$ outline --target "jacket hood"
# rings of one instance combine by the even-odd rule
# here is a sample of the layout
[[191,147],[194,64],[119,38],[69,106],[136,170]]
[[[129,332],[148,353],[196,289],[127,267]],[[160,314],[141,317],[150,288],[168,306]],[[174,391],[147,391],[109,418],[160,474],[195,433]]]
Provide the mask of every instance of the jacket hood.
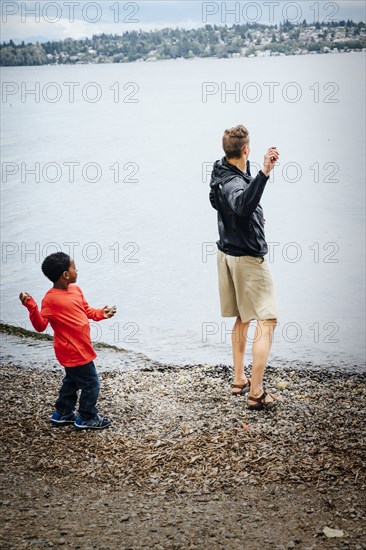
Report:
[[218,186],[228,182],[237,177],[241,177],[245,179],[249,176],[250,178],[250,165],[248,160],[247,163],[247,168],[246,166],[247,173],[245,174],[239,169],[235,166],[228,163],[224,157],[214,163],[212,172],[211,177],[210,186],[212,189]]

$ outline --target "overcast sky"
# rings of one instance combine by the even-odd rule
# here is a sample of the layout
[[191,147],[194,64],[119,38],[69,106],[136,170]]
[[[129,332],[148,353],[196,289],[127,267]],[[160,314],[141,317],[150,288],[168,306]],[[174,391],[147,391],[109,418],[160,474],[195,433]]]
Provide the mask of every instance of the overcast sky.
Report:
[[309,22],[348,19],[356,21],[365,21],[366,2],[362,0],[323,1],[305,0],[294,2],[284,0],[230,1],[204,2],[196,0],[188,1],[153,0],[119,1],[100,0],[96,2],[87,0],[27,1],[27,2],[1,0],[2,18],[1,41],[7,41],[11,39],[17,42],[56,40],[67,38],[81,38],[104,32],[120,34],[127,30],[140,29],[148,30],[166,27],[179,27],[192,28],[210,24],[227,24],[252,22],[267,23],[278,23],[286,17],[293,22],[305,19]]

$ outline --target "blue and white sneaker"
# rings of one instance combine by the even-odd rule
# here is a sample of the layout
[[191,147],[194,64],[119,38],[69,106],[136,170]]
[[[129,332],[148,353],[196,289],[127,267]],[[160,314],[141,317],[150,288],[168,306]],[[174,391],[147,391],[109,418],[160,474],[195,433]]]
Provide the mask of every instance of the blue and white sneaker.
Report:
[[74,424],[76,428],[81,430],[84,429],[103,429],[108,427],[112,422],[113,421],[107,418],[104,418],[98,415],[97,418],[90,419],[88,420],[83,420],[79,415],[75,420]]
[[52,415],[50,419],[52,425],[57,426],[65,425],[70,424],[74,424],[76,417],[75,413],[73,412],[67,415],[62,415],[59,411],[55,411]]

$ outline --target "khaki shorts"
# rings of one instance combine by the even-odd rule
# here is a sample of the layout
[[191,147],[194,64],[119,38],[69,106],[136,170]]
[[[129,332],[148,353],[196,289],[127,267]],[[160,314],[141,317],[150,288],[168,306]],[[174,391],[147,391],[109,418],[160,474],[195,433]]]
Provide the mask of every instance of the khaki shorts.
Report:
[[228,255],[218,249],[217,258],[221,312],[222,317],[240,317],[243,323],[253,320],[260,320],[277,319],[278,315],[277,306],[271,275],[269,269],[267,260],[261,257],[245,256],[236,257]]

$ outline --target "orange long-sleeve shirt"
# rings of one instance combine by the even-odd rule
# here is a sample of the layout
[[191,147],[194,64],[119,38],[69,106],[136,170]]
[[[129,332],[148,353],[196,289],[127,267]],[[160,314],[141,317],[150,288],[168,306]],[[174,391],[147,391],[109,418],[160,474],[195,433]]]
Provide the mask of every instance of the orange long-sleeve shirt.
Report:
[[23,303],[28,309],[31,322],[36,331],[43,332],[47,327],[49,322],[54,332],[54,350],[59,363],[65,367],[72,367],[87,364],[95,358],[96,354],[91,342],[89,319],[99,321],[105,318],[103,309],[95,309],[88,305],[81,290],[78,286],[72,284],[65,290],[52,288],[47,292],[42,301],[41,311],[38,310],[37,302],[31,297]]

